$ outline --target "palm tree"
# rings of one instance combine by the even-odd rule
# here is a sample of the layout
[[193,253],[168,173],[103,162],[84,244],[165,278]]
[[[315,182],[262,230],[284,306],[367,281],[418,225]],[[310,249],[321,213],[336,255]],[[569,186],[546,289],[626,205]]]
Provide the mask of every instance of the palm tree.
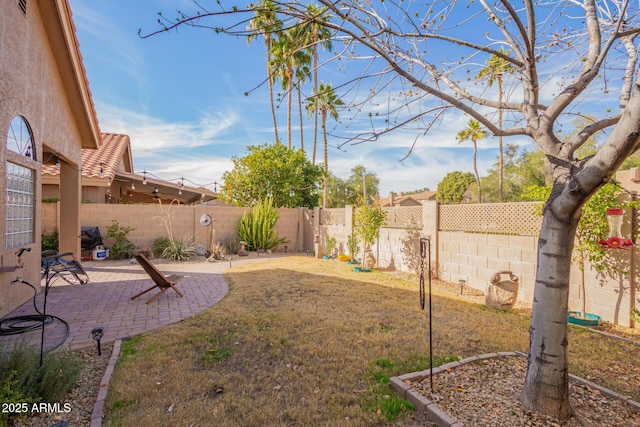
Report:
[[259,0],[258,4],[254,6],[255,12],[255,17],[251,19],[246,29],[251,32],[247,37],[247,43],[250,43],[257,34],[262,34],[265,40],[267,55],[267,66],[269,95],[273,122],[276,142],[279,142],[276,116],[273,95],[273,78],[271,73],[270,64],[271,46],[272,34],[276,33],[281,30],[282,24],[277,15],[278,11],[278,6],[270,0]]
[[295,75],[295,84],[298,101],[298,105],[300,141],[300,147],[304,152],[304,137],[302,103],[302,94],[301,85],[306,81],[310,74],[309,67],[311,63],[311,59],[310,50],[307,45],[306,40],[305,27],[301,25],[291,28],[291,36],[299,47],[294,55]]
[[482,202],[481,195],[481,188],[480,179],[477,168],[477,141],[486,137],[488,133],[483,129],[478,121],[471,119],[468,123],[467,127],[458,133],[456,137],[459,143],[461,143],[469,139],[473,142],[474,150],[473,162],[474,164],[474,170],[477,184],[478,196],[478,202],[481,203]]
[[[311,24],[311,29],[313,52],[313,71],[314,95],[318,95],[318,70],[319,66],[318,61],[318,43],[324,49],[330,50],[332,46],[330,41],[331,33],[325,26],[321,25],[322,22],[327,22],[329,19],[329,15],[326,8],[320,9],[310,3],[307,7],[308,12],[311,12],[317,18]],[[317,108],[314,114],[314,138],[312,159],[312,163],[315,163],[315,159],[317,143],[318,113]]]
[[[295,85],[300,90],[299,84],[294,84],[294,77],[304,77],[306,64],[310,61],[309,56],[305,50],[300,48],[300,41],[294,30],[280,33],[272,48],[271,69],[273,74],[281,79],[283,89],[288,92],[287,115],[287,123],[288,149],[292,148],[291,138],[292,120],[292,110],[293,90]],[[308,75],[308,67],[306,73]]]
[[336,107],[344,105],[343,101],[338,97],[333,89],[331,84],[320,83],[319,88],[319,92],[314,97],[310,98],[307,107],[307,111],[310,117],[316,109],[319,110],[322,124],[321,126],[323,138],[324,170],[324,180],[323,207],[328,208],[328,180],[329,176],[328,161],[328,150],[326,126],[327,115],[330,115],[334,120],[338,120],[338,113]]
[[[511,72],[515,69],[510,62],[503,57],[493,54],[487,61],[486,67],[482,68],[476,77],[479,79],[487,79],[490,87],[496,80],[498,84],[498,94],[499,104],[501,104],[503,95],[502,82],[502,77],[505,72],[507,73]],[[500,134],[499,139],[499,201],[503,202],[503,182],[504,170],[503,147],[502,137]],[[498,123],[500,130],[502,127],[502,108],[498,107]],[[500,49],[500,53],[509,56],[510,52]]]
[[[316,97],[318,93],[318,45],[324,49],[330,50],[332,46],[330,39],[332,33],[321,23],[329,21],[329,14],[326,8],[320,8],[313,4],[308,4],[307,9],[309,20],[303,27],[308,39],[308,44],[312,47],[313,65],[313,82],[314,88],[313,93]],[[313,113],[314,121],[314,133],[312,157],[312,164],[315,164],[317,145],[318,115],[318,110],[316,106]]]

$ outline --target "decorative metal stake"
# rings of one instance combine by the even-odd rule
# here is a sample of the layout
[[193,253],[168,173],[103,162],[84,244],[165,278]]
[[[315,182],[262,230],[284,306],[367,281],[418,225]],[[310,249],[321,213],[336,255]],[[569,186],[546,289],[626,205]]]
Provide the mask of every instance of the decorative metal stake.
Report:
[[431,253],[430,238],[420,238],[420,256],[421,260],[420,267],[420,306],[423,311],[425,307],[425,294],[424,271],[424,263],[425,259],[428,259],[428,273],[429,295],[429,350],[430,372],[430,386],[433,391],[433,367],[432,324],[432,307],[431,276],[432,278],[431,269]]

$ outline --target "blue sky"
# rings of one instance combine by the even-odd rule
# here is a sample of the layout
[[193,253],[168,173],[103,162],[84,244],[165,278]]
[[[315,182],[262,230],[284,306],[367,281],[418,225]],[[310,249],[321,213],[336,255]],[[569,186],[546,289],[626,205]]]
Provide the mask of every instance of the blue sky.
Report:
[[[162,11],[169,17],[175,17],[177,9],[189,10],[192,0],[90,0],[69,0],[101,130],[105,132],[128,134],[131,138],[135,172],[140,173],[145,170],[163,179],[175,181],[182,176],[197,186],[221,180],[223,173],[232,168],[231,156],[244,156],[247,146],[274,142],[267,87],[261,84],[266,76],[264,42],[258,39],[248,46],[245,39],[216,34],[209,30],[189,28],[144,39],[138,38],[138,28],[146,33],[157,29],[157,12]],[[464,128],[468,117],[451,116],[438,128],[419,140],[410,157],[402,161],[415,139],[415,133],[398,131],[375,142],[329,149],[329,168],[337,176],[347,179],[353,166],[361,164],[380,178],[380,194],[385,197],[390,191],[400,192],[428,187],[434,191],[446,173],[456,170],[471,172],[473,150],[470,142],[459,145],[455,139],[456,132]],[[496,162],[497,140],[489,138],[479,143],[478,167],[481,175]],[[286,141],[286,106],[283,102],[278,111],[280,139]],[[346,78],[336,70],[328,69],[320,78],[335,84]],[[311,148],[313,123],[305,119],[305,148]],[[350,120],[344,111],[337,127],[342,128]],[[359,122],[354,122],[345,133],[358,131]],[[295,147],[299,131],[297,125],[293,131]],[[322,160],[321,138],[316,159]],[[248,97],[244,93],[258,87]],[[337,145],[337,140],[330,140],[328,145]]]

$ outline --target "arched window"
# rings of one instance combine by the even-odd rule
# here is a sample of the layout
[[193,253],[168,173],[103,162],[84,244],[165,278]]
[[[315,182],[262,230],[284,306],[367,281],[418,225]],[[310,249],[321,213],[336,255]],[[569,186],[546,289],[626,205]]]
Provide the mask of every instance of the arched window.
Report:
[[[7,149],[24,157],[6,161],[6,196],[6,248],[13,248],[34,242],[35,190],[35,171],[29,167],[32,160],[36,160],[36,154],[32,131],[27,121],[21,116],[16,116],[11,122],[7,136]],[[7,156],[11,158],[17,156]]]
[[21,116],[17,116],[12,119],[9,129],[7,139],[7,148],[12,151],[34,160],[36,160],[36,155],[32,132],[28,122]]

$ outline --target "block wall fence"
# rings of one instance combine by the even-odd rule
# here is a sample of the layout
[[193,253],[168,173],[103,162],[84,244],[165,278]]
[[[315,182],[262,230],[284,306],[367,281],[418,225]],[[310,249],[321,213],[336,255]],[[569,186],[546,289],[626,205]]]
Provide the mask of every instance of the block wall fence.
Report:
[[[532,300],[537,263],[538,233],[542,218],[532,213],[534,204],[514,203],[471,205],[440,205],[436,202],[426,202],[420,207],[402,207],[386,208],[388,215],[387,224],[381,228],[377,242],[372,249],[379,267],[416,274],[421,264],[419,245],[420,238],[428,238],[431,246],[431,265],[433,274],[443,280],[457,283],[462,279],[468,287],[484,292],[492,275],[498,271],[510,271],[519,278],[518,300],[530,304]],[[135,228],[129,235],[131,241],[138,247],[152,244],[155,238],[169,235],[165,224],[169,217],[174,238],[190,237],[205,249],[211,241],[222,241],[226,238],[237,236],[236,226],[239,220],[251,208],[195,206],[124,205],[82,204],[81,209],[81,226],[98,226],[104,238],[107,228],[115,219],[121,225]],[[584,270],[584,293],[581,270],[573,264],[570,285],[569,310],[580,311],[586,296],[586,312],[601,316],[603,320],[626,326],[632,326],[629,315],[632,307],[640,307],[639,292],[631,293],[629,275],[621,273],[606,277],[599,275],[587,265]],[[329,209],[283,208],[276,229],[279,235],[287,239],[287,252],[314,252],[314,239],[324,249],[327,235],[336,239],[338,252],[346,253],[346,240],[353,231],[353,207],[348,206],[342,209]],[[58,230],[59,216],[59,204],[42,204],[43,233]],[[616,253],[623,267],[629,265],[632,255],[637,258],[636,251],[620,251]],[[205,212],[214,219],[212,227],[203,227],[198,220]],[[285,251],[283,244],[276,250]]]

